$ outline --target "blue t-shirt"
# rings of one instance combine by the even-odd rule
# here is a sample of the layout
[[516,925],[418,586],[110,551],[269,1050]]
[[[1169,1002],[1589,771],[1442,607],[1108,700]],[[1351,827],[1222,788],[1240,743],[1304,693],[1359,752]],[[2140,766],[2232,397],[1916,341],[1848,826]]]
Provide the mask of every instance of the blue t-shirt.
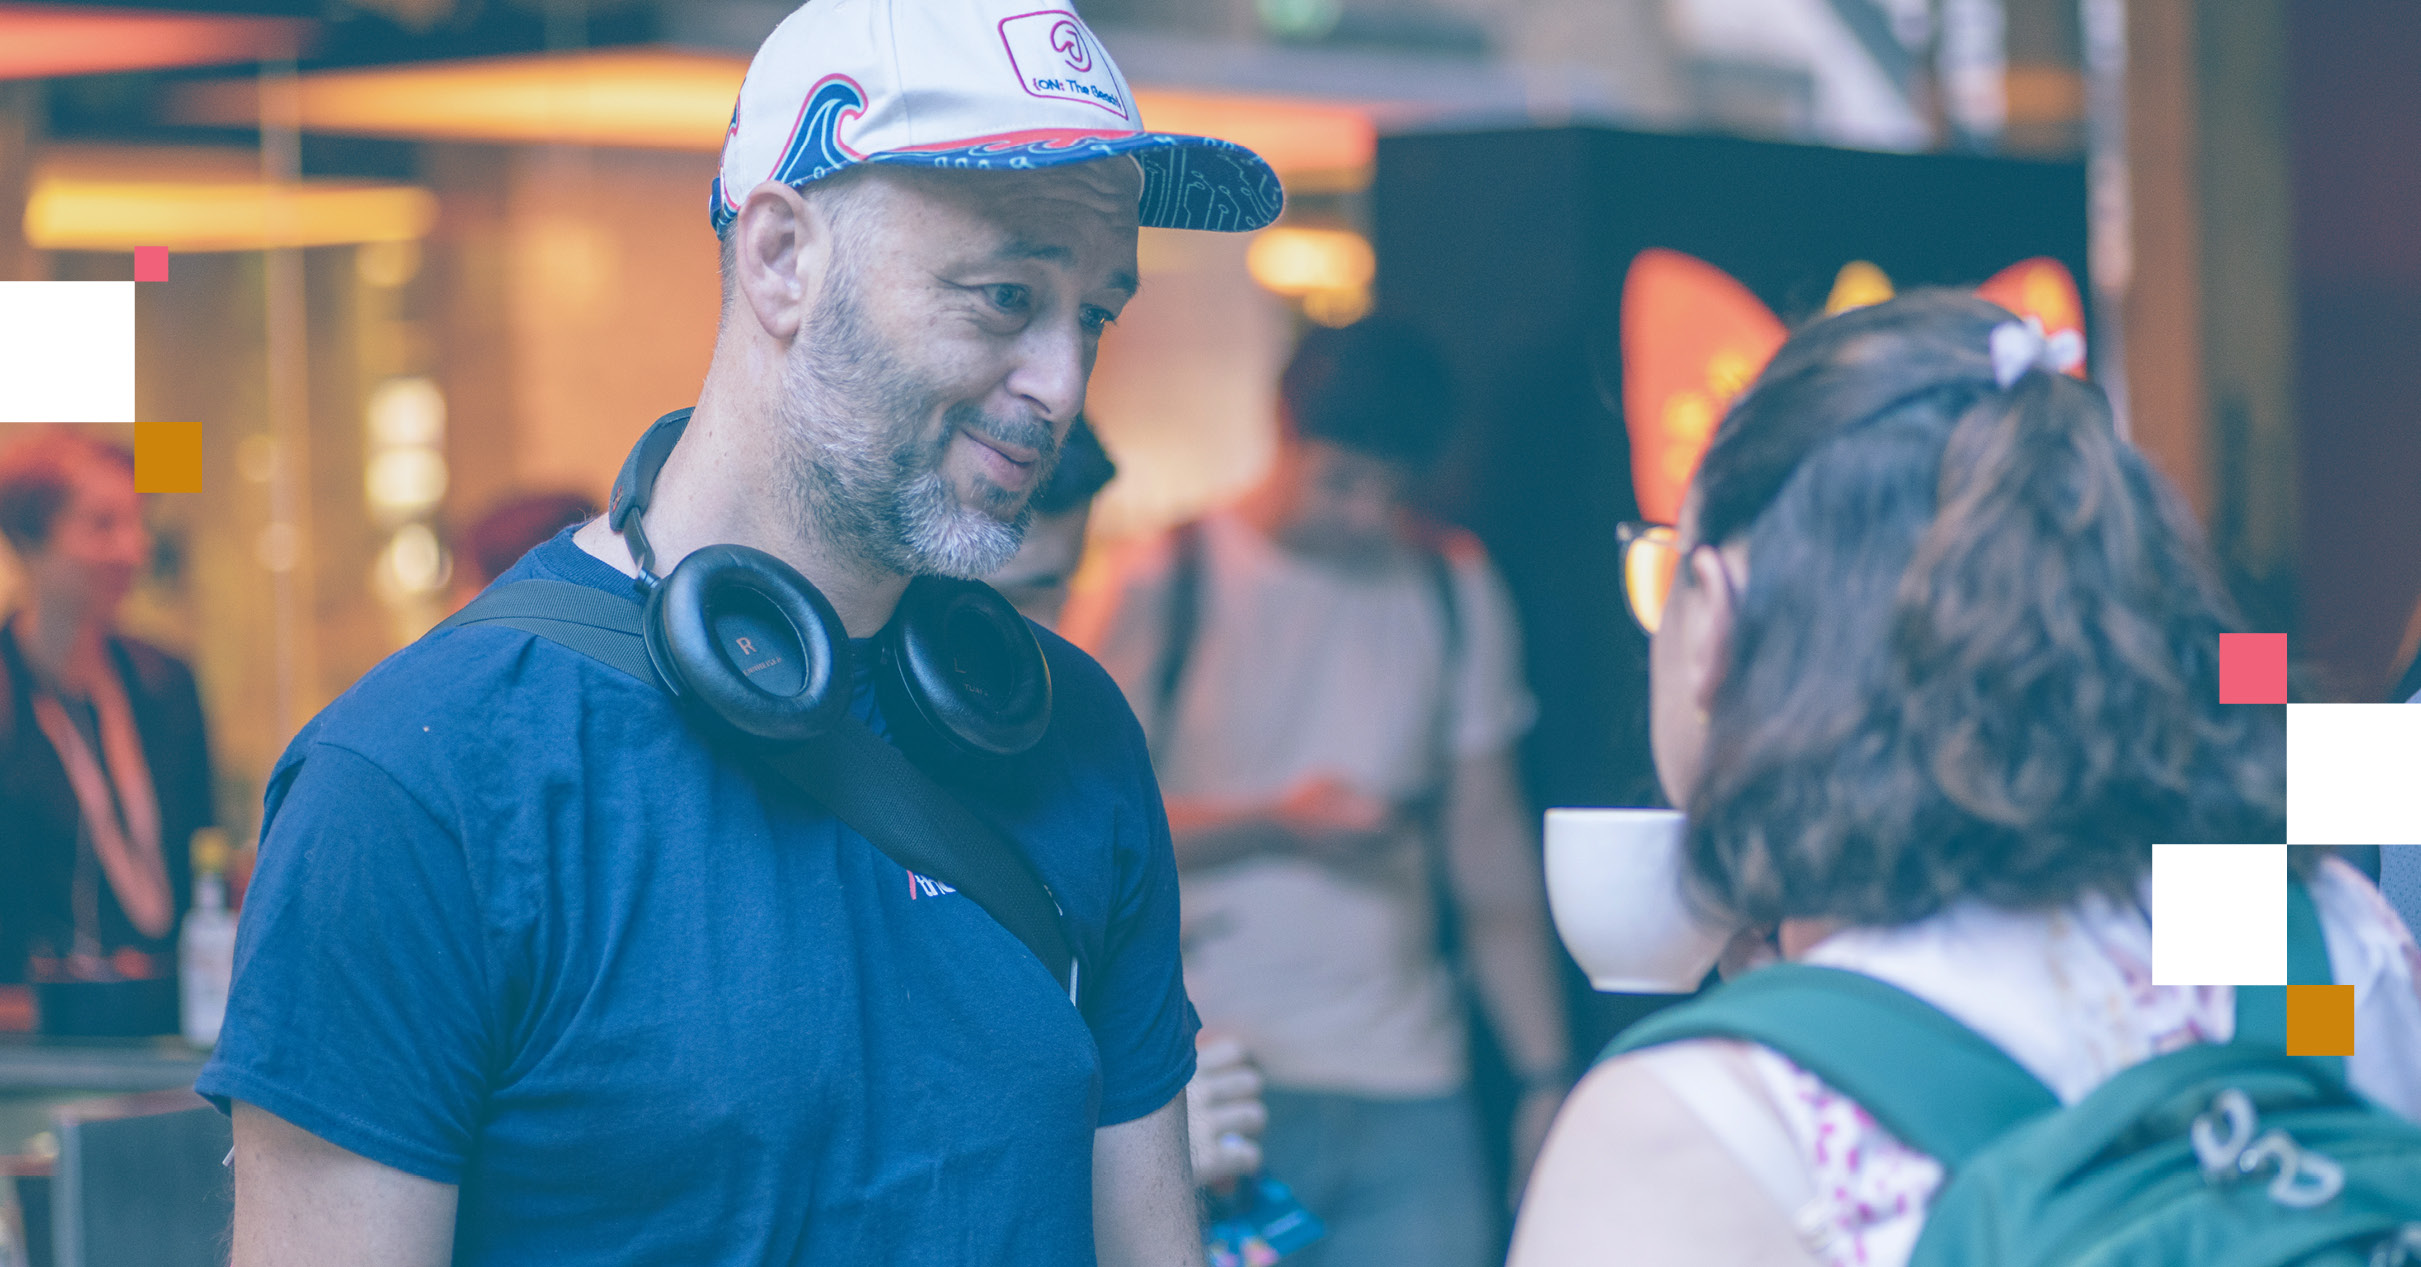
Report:
[[[813,803],[704,738],[659,689],[555,644],[493,625],[436,632],[383,662],[301,732],[274,773],[258,868],[241,917],[235,983],[221,1039],[198,1090],[254,1104],[356,1154],[460,1189],[456,1263],[841,1264],[1092,1263],[1092,1136],[1169,1103],[1193,1074],[1196,1019],[1181,986],[1176,875],[1164,816],[1137,724],[1110,678],[1086,655],[1045,632],[1056,703],[1049,734],[977,808],[1019,843],[1062,902],[1087,971],[1081,1017],[1040,961],[970,899],[914,877]],[[633,582],[573,545],[568,531],[529,554],[503,579],[554,578],[633,596]],[[880,725],[861,674],[857,714]]]

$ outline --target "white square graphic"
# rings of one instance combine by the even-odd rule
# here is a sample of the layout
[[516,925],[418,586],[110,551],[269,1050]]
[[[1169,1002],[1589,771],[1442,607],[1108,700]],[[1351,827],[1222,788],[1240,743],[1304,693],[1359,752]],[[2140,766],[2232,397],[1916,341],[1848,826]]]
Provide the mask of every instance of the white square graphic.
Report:
[[2287,846],[2280,844],[2160,844],[2153,847],[2151,897],[2154,984],[2163,986],[2284,985],[2287,980]]
[[0,422],[125,423],[135,421],[135,284],[131,281],[0,281]]
[[2287,840],[2298,845],[2421,844],[2421,707],[2384,704],[2298,704],[2287,707]]
[[1135,125],[1134,113],[1107,53],[1075,14],[1064,10],[1046,10],[1016,15],[1002,20],[999,26],[1004,46],[1026,92],[1037,97],[1083,102],[1110,113],[1129,125]]

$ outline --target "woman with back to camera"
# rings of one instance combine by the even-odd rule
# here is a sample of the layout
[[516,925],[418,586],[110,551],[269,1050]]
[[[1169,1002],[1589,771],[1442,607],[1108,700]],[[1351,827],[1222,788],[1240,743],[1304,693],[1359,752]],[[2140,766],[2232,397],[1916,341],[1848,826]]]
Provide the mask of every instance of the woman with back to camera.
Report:
[[151,546],[127,451],[66,430],[38,430],[0,451],[0,529],[20,564],[15,608],[0,625],[0,980],[32,983],[45,1033],[84,1036],[171,1034],[179,1029],[175,938],[190,892],[189,839],[212,819],[210,766],[195,681],[184,663],[116,630],[119,606],[149,561]]
[[[1670,801],[1687,810],[1687,871],[1694,901],[1733,925],[1777,934],[1782,956],[1878,977],[1963,1021],[2071,1104],[2124,1067],[2233,1032],[2233,989],[2152,985],[2147,891],[2151,844],[2283,840],[2285,778],[2282,709],[2218,704],[2218,634],[2239,627],[2190,519],[2144,459],[2117,436],[2102,392],[2065,374],[2057,346],[1989,302],[1927,291],[1825,320],[1796,334],[1726,417],[1696,473],[1678,525],[1629,548],[1667,551],[1668,592],[1634,591],[1634,610],[1651,630],[1652,727],[1658,772]],[[1574,1264],[1905,1263],[1944,1175],[1940,1163],[1890,1136],[1863,1108],[1767,1047],[1698,1038],[1603,1061],[1566,1105],[1531,1184],[1514,1245],[1513,1267]],[[2421,953],[2366,879],[2335,857],[2304,867],[2337,981],[2358,987],[2353,1086],[2408,1117],[2421,1118]],[[1808,1193],[1794,1209],[1766,1194]]]

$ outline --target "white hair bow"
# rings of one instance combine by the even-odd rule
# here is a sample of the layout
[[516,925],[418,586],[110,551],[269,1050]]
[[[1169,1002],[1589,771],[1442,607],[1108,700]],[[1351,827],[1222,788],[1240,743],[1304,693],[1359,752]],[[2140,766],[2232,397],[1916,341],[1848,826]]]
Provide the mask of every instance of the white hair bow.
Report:
[[2073,330],[2063,330],[2047,336],[2039,318],[2030,317],[2004,322],[1991,331],[1989,347],[1996,383],[2004,390],[2010,388],[2029,371],[2038,368],[2054,374],[2070,372],[2083,363],[2084,351],[2081,334]]

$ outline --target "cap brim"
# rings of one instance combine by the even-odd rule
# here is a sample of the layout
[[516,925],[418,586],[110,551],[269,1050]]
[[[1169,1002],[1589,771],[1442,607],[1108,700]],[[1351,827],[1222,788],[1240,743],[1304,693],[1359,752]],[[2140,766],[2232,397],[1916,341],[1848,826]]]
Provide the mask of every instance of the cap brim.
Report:
[[1264,160],[1245,147],[1221,139],[1151,132],[1105,134],[1062,132],[987,138],[951,145],[879,152],[866,156],[863,162],[974,170],[1025,170],[1131,154],[1145,174],[1138,220],[1146,227],[1238,232],[1257,230],[1275,221],[1285,201],[1280,180]]

